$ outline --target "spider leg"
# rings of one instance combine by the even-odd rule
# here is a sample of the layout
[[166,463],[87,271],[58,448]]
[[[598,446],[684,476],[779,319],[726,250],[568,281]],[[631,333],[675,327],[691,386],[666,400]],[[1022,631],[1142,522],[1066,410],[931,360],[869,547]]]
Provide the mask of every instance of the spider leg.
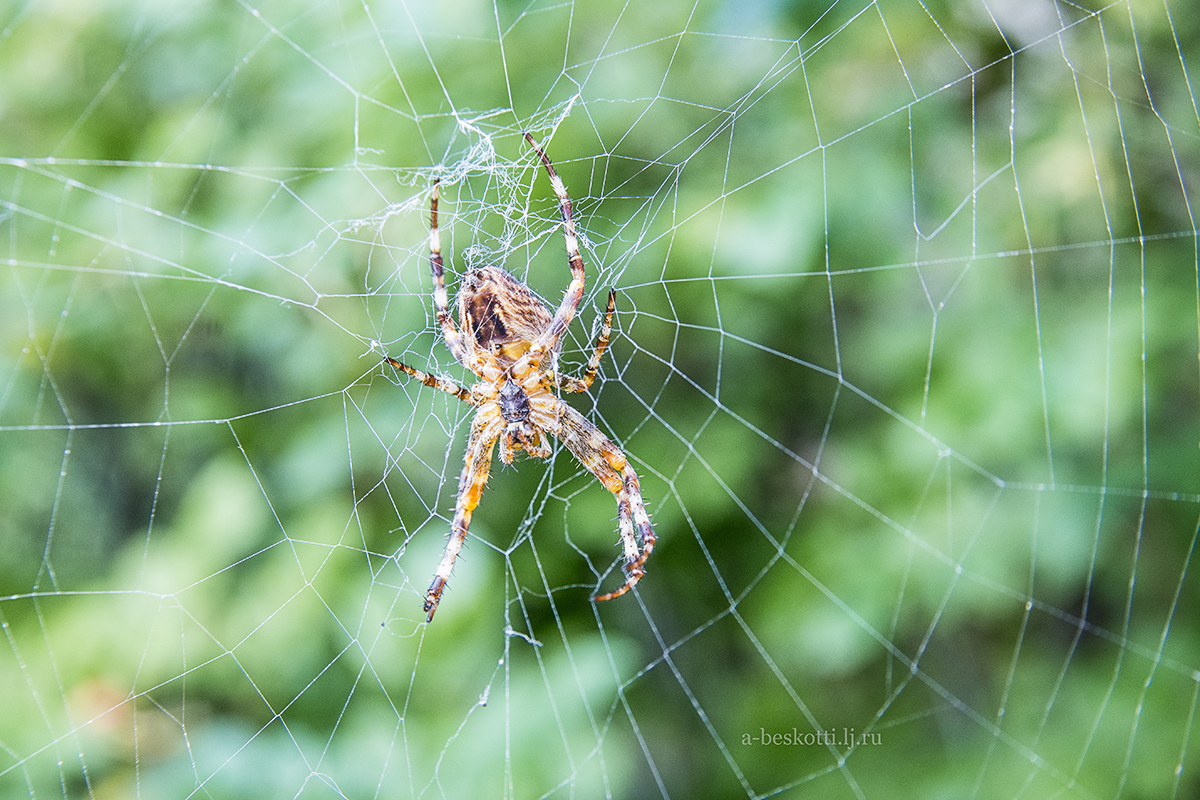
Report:
[[558,387],[564,392],[583,392],[587,390],[597,375],[601,359],[608,346],[611,333],[611,326],[615,308],[615,290],[610,290],[607,307],[603,323],[595,344],[593,353],[590,358],[582,378],[577,379],[555,374],[555,381]]
[[438,225],[438,190],[439,182],[435,180],[432,191],[430,212],[431,222],[429,238],[430,256],[430,266],[434,282],[434,301],[436,317],[443,333],[443,337],[452,355],[461,363],[466,364],[467,358],[461,336],[454,323],[448,307],[448,297],[444,280],[444,266],[440,245],[440,233]]
[[456,559],[466,538],[472,514],[478,503],[489,476],[494,447],[504,425],[504,421],[495,406],[484,406],[475,416],[464,460],[464,465],[459,481],[459,489],[451,532],[443,557],[426,594],[423,608],[427,615],[427,623],[432,621]]
[[613,592],[593,597],[593,601],[606,601],[620,597],[636,585],[645,574],[644,566],[657,541],[640,490],[639,479],[623,452],[597,428],[576,410],[553,397],[553,410],[539,415],[538,425],[553,432],[576,457],[617,498],[619,530],[625,553],[626,583]]
[[530,134],[526,132],[525,137],[540,158],[550,178],[552,186],[558,198],[564,225],[564,237],[572,278],[561,303],[550,324],[531,346],[531,363],[539,363],[542,355],[554,349],[567,329],[583,296],[585,277],[584,265],[579,250],[571,200],[562,181],[549,158]]
[[385,361],[393,367],[420,381],[425,385],[448,393],[469,404],[476,405],[469,389],[449,379],[427,373],[389,357],[385,356]]

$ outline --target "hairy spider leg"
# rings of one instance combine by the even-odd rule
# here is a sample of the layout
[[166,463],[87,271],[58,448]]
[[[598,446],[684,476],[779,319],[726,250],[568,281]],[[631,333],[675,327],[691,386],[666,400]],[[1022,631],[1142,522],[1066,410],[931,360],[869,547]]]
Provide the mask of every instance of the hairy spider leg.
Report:
[[572,276],[563,299],[550,324],[532,345],[529,352],[529,363],[536,364],[540,363],[545,354],[555,349],[568,327],[583,296],[585,281],[584,265],[579,250],[571,200],[562,181],[549,158],[531,135],[526,131],[525,137],[542,161],[558,199],[564,226],[565,244]]
[[481,407],[475,416],[459,481],[459,489],[451,532],[443,557],[426,594],[423,609],[427,614],[427,623],[432,621],[456,560],[467,536],[471,517],[489,477],[494,447],[506,423],[494,403]]
[[448,308],[448,297],[444,281],[443,258],[441,254],[438,214],[439,181],[435,180],[432,191],[430,207],[431,224],[429,238],[430,255],[429,260],[434,283],[434,301],[436,318],[442,330],[445,343],[455,359],[469,368],[468,358],[461,336],[454,323]]
[[420,381],[425,385],[445,392],[454,396],[463,401],[473,405],[475,404],[469,389],[449,379],[426,373],[385,355],[385,360],[393,367]]
[[626,582],[615,591],[593,597],[593,601],[601,602],[618,598],[634,587],[645,574],[644,565],[651,554],[657,539],[650,522],[641,493],[639,479],[622,451],[580,413],[563,402],[555,400],[555,410],[550,414],[540,415],[539,423],[551,431],[600,482],[609,491],[616,496],[618,507],[618,524],[626,559]]
[[[440,237],[438,225],[438,189],[439,181],[435,180],[431,197],[431,227],[429,240],[430,254],[429,259],[434,282],[434,301],[437,320],[442,330],[444,339],[453,356],[462,364],[469,366],[466,352],[448,309],[448,299],[444,283],[443,260],[440,250]],[[385,355],[385,360],[393,367],[420,381],[427,386],[446,392],[469,404],[476,405],[470,390],[451,380],[426,373]]]
[[612,319],[615,311],[615,290],[610,290],[608,299],[607,308],[601,328],[596,340],[593,351],[582,378],[578,379],[556,373],[554,380],[556,385],[564,392],[584,392],[590,387],[598,372],[601,359],[609,344],[611,332]]

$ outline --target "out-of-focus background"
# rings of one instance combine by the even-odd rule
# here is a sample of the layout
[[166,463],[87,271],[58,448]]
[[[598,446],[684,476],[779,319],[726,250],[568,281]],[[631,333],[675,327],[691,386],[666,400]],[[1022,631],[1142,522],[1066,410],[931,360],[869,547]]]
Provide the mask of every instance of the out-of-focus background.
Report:
[[[1185,798],[1200,790],[1197,522],[1200,517],[1198,235],[1200,18],[1180,0],[1084,5],[1046,0],[779,2],[208,2],[32,0],[0,5],[0,795],[9,798],[810,797]],[[556,305],[569,278],[552,187],[521,134],[543,141],[576,203],[589,284],[559,366],[581,371],[610,286],[618,296],[613,342],[590,393],[566,398],[622,446],[636,469],[660,540],[637,591],[602,605],[588,599],[621,583],[613,498],[564,452],[495,469],[436,620],[426,627],[420,607],[452,516],[471,408],[380,366],[383,354],[467,382],[436,330],[426,254],[430,189],[439,180],[449,291],[468,266],[499,262]]]

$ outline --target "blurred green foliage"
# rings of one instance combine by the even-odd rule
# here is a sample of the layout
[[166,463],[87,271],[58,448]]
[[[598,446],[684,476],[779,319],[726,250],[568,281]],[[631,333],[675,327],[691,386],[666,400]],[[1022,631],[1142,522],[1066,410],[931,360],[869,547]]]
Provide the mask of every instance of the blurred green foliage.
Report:
[[[438,4],[40,1],[0,9],[0,458],[0,795],[19,797],[795,796],[1182,797],[1194,790],[1198,586],[1191,577],[1198,490],[1196,228],[1187,192],[1197,179],[1195,98],[1180,65],[1197,63],[1198,21],[1171,4],[1104,8],[932,3]],[[435,624],[421,627],[420,603],[451,515],[470,409],[379,369],[380,350],[466,381],[435,334],[426,261],[427,187],[442,176],[444,247],[456,276],[474,259],[498,259],[552,302],[567,280],[551,190],[520,138],[526,128],[546,137],[585,231],[590,284],[562,359],[580,369],[609,285],[618,288],[617,335],[592,393],[569,400],[624,446],[638,469],[661,542],[637,593],[598,607],[587,596],[618,583],[612,498],[566,456],[495,470]],[[877,732],[880,743],[850,749],[749,744],[746,737],[795,729]]]

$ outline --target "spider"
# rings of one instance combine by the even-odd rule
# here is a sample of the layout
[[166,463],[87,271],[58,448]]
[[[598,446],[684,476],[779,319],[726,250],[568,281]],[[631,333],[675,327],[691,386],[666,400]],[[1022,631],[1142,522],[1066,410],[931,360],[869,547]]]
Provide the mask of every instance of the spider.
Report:
[[603,323],[582,378],[567,377],[555,369],[563,337],[582,299],[585,280],[584,264],[579,251],[571,200],[549,157],[529,133],[524,136],[542,162],[558,199],[564,230],[565,245],[572,277],[557,311],[553,314],[528,286],[497,265],[470,269],[462,278],[457,298],[459,321],[457,327],[448,308],[438,225],[438,184],[435,180],[431,197],[430,263],[434,284],[433,298],[437,320],[446,344],[454,358],[480,379],[470,389],[450,379],[423,372],[385,355],[386,363],[432,388],[446,392],[476,408],[465,453],[449,541],[424,599],[427,624],[432,621],[467,534],[470,521],[488,479],[494,450],[499,441],[500,459],[507,466],[522,449],[530,457],[548,459],[552,451],[545,434],[554,435],[617,499],[619,532],[624,549],[626,580],[617,590],[590,598],[602,602],[622,596],[639,582],[656,540],[640,491],[639,479],[622,450],[579,412],[562,401],[557,393],[587,392],[609,343],[616,293],[610,290]]

